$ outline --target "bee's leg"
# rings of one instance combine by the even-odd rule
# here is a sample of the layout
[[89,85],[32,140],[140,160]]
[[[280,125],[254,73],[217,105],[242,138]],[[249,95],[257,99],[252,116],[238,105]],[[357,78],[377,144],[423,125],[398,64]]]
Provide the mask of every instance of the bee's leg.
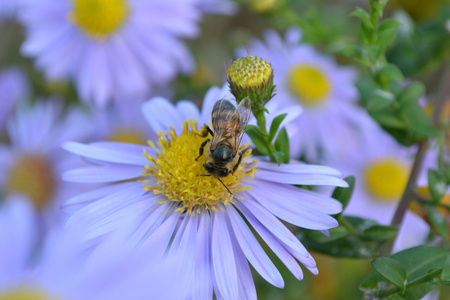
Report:
[[243,153],[239,152],[239,158],[237,163],[236,164],[233,168],[232,172],[234,175],[234,173],[238,168],[242,160],[242,154]]
[[206,137],[208,134],[208,133],[212,135],[210,136],[214,136],[213,132],[212,131],[209,126],[205,124],[202,129],[200,133],[197,133],[198,135],[202,137]]
[[210,139],[206,139],[201,145],[199,151],[199,155],[196,159],[196,162],[203,154],[205,145],[210,141]]

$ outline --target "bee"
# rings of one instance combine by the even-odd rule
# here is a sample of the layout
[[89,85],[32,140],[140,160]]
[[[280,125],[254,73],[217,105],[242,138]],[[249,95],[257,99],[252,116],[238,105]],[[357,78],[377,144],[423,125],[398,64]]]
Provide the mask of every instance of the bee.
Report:
[[206,124],[199,135],[205,137],[211,134],[212,142],[208,137],[201,145],[199,151],[199,155],[196,160],[202,156],[206,146],[210,141],[210,145],[205,154],[208,161],[203,166],[209,174],[203,176],[214,176],[223,184],[230,194],[232,194],[226,185],[219,178],[226,177],[231,173],[232,175],[238,168],[242,160],[242,154],[239,150],[240,143],[246,128],[251,112],[251,102],[250,98],[246,97],[239,104],[237,108],[229,101],[224,99],[218,101],[214,106],[211,115],[211,122],[213,130]]

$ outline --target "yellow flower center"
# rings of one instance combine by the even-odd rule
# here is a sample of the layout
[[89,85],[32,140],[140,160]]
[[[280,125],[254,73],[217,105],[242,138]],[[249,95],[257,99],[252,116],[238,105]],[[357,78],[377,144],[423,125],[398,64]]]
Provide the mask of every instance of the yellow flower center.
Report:
[[50,296],[38,289],[22,288],[20,289],[11,290],[4,292],[0,293],[0,300],[54,300],[61,299],[51,296]]
[[36,208],[41,209],[45,208],[49,204],[50,200],[54,193],[56,186],[55,176],[51,166],[45,158],[37,154],[29,154],[19,158],[9,171],[8,174],[6,184],[6,192],[10,194],[13,193],[22,193],[28,196],[33,202]]
[[109,140],[112,141],[117,142],[130,143],[142,145],[147,143],[146,139],[138,132],[135,130],[126,128],[122,128],[117,130],[110,136]]
[[119,30],[126,20],[130,12],[129,6],[126,0],[73,0],[72,12],[70,14],[70,19],[89,36],[100,39],[105,39]]
[[405,164],[393,159],[382,159],[371,163],[365,169],[364,177],[367,189],[373,196],[383,201],[394,201],[399,199],[406,186],[410,169]]
[[249,55],[235,61],[228,67],[226,72],[228,79],[228,81],[232,83],[242,89],[257,89],[262,88],[268,84],[273,77],[273,71],[270,63],[263,59],[256,56]]
[[302,103],[307,106],[314,106],[323,103],[327,98],[331,90],[331,85],[328,77],[323,71],[312,65],[299,65],[292,68],[289,74],[288,82],[292,93],[303,102]]
[[[243,150],[249,145],[244,145],[238,150],[242,152],[242,161],[235,173],[221,178],[222,183],[214,176],[209,176],[203,165],[209,161],[206,154],[210,143],[206,145],[204,154],[196,160],[199,155],[200,144],[207,139],[198,135],[197,122],[193,121],[185,121],[183,125],[183,131],[178,137],[173,128],[164,133],[158,132],[159,138],[158,145],[160,150],[154,157],[144,152],[144,156],[148,158],[149,162],[143,174],[151,179],[144,180],[144,190],[150,190],[157,194],[163,194],[168,199],[158,202],[163,203],[170,201],[178,203],[178,211],[194,214],[202,209],[217,211],[217,206],[221,204],[229,205],[233,200],[233,195],[249,188],[245,186],[240,186],[240,182],[246,178],[252,178],[255,171],[255,162],[246,162],[251,155],[251,150]],[[156,148],[153,143],[149,142],[150,146]],[[224,185],[231,191],[232,195],[227,190]],[[234,163],[230,168],[234,167]]]

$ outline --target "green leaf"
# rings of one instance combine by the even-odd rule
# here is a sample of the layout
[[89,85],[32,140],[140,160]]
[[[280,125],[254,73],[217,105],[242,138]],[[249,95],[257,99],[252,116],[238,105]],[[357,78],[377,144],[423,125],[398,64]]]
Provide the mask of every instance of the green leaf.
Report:
[[282,161],[284,163],[289,163],[290,157],[290,147],[288,135],[286,129],[283,127],[279,132],[274,145],[276,150],[284,153],[284,155]]
[[450,167],[449,165],[445,165],[447,166],[444,166],[444,172],[446,179],[447,183],[450,183]]
[[431,205],[427,205],[426,207],[428,215],[432,224],[436,229],[441,236],[445,239],[447,239],[449,234],[448,230],[448,226],[447,222],[445,218],[435,207]]
[[354,45],[346,45],[338,51],[341,54],[347,57],[361,56],[361,55],[363,51],[361,47]]
[[402,129],[406,129],[408,128],[408,124],[403,120],[397,116],[392,114],[388,112],[378,112],[369,114],[381,125],[381,126],[389,128]]
[[423,84],[419,82],[414,82],[405,87],[398,97],[398,102],[402,105],[407,105],[412,102],[413,103],[417,103],[418,99],[425,93],[425,88]]
[[[448,250],[438,247],[424,246],[417,246],[419,247],[410,248],[392,255],[391,258],[397,261],[405,268],[407,275],[407,282],[411,282],[420,278],[428,274],[428,271],[433,268],[440,268],[444,264],[449,252]],[[379,289],[386,290],[391,288],[389,281],[382,276],[378,271],[373,270],[361,285],[360,288],[367,296],[374,295],[381,291]],[[407,299],[419,299],[429,292],[433,288],[433,284],[425,283],[407,290],[403,296]],[[415,297],[410,297],[406,298],[406,295],[415,295]]]
[[336,187],[333,192],[332,197],[342,203],[343,207],[343,208],[342,212],[336,215],[335,214],[335,218],[338,218],[342,213],[348,204],[350,200],[354,190],[355,184],[355,177],[353,176],[349,176],[343,179],[348,183],[349,186],[345,188],[343,187]]
[[404,117],[407,120],[414,135],[417,140],[420,139],[432,137],[436,135],[436,130],[432,125],[429,117],[425,115],[424,111],[418,105],[414,103],[409,104],[401,107],[400,115]]
[[282,114],[276,117],[272,122],[269,133],[268,141],[271,143],[280,125],[287,115],[287,113],[283,114]]
[[356,17],[367,26],[370,27],[372,26],[369,13],[360,7],[356,7],[356,9],[349,15]]
[[401,289],[403,293],[405,291],[405,287],[407,275],[405,269],[400,262],[388,257],[379,257],[372,261],[373,268],[377,271],[385,278]]
[[390,92],[379,89],[376,89],[372,97],[367,101],[366,107],[369,112],[375,112],[382,111],[393,103],[395,99],[394,95]]
[[379,52],[380,54],[384,52],[389,45],[393,42],[397,34],[399,26],[402,24],[392,19],[387,19],[378,24],[377,29],[377,45],[380,47]]
[[274,152],[270,153],[270,158],[275,162],[279,164],[281,164],[283,162],[283,158],[285,154],[285,153],[277,151],[278,152]]
[[429,169],[428,172],[428,182],[429,188],[433,198],[434,203],[439,203],[446,193],[447,191],[447,181],[446,176],[437,170]]
[[440,279],[445,282],[448,282],[450,285],[450,254],[449,254],[446,259],[445,263],[444,263]]
[[246,130],[246,132],[249,136],[254,144],[261,155],[267,155],[271,152],[267,146],[266,141],[261,131],[258,127],[251,125],[247,125]]
[[[350,233],[343,225],[329,230],[331,236],[329,237],[324,236],[321,232],[314,230],[298,229],[297,234],[298,238],[302,241],[306,248],[335,257],[360,258],[374,258],[379,254],[380,248],[380,242],[365,241]],[[361,234],[369,228],[378,224],[372,220],[349,216],[341,216],[340,219],[345,219],[357,232]]]
[[396,65],[392,64],[386,64],[379,70],[378,74],[381,76],[393,81],[399,82],[403,82],[404,78],[404,77],[401,71]]
[[366,240],[375,241],[382,241],[387,240],[393,237],[397,234],[397,229],[390,226],[376,225],[367,229],[363,234],[362,238]]

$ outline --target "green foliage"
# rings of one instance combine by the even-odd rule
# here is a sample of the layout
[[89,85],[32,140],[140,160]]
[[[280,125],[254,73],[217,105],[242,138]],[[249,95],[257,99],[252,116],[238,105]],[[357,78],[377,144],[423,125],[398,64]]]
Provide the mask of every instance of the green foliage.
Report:
[[298,235],[307,248],[318,252],[336,257],[361,258],[374,258],[379,255],[380,249],[380,241],[385,241],[393,236],[398,232],[395,228],[388,226],[382,226],[373,220],[365,219],[357,217],[347,216],[341,216],[338,218],[340,226],[328,230],[330,237],[316,231],[302,230],[298,232]]
[[286,113],[276,117],[272,122],[271,126],[270,127],[268,139],[271,143],[272,142],[278,130],[280,125],[287,115],[287,113]]
[[402,144],[408,146],[416,143],[422,139],[436,136],[436,131],[432,125],[430,120],[418,103],[419,98],[423,96],[425,91],[424,85],[416,81],[409,84],[403,84],[404,77],[400,69],[395,64],[387,63],[386,52],[396,38],[400,24],[392,19],[379,20],[382,15],[382,10],[386,1],[370,1],[370,13],[359,7],[351,14],[360,20],[361,44],[357,45],[348,45],[342,49],[340,53],[354,59],[367,69],[369,75],[361,79],[357,84],[361,97],[361,101],[369,113],[382,127]]
[[444,238],[445,239],[447,239],[449,233],[448,230],[448,225],[446,220],[444,216],[437,210],[435,206],[429,205],[426,206],[427,210],[427,213],[431,222],[431,223],[438,232],[440,236]]
[[405,290],[406,276],[406,271],[402,264],[395,260],[391,258],[387,257],[378,257],[371,262],[373,266],[376,271],[391,283],[400,288],[402,294]]
[[344,188],[345,187],[339,187],[335,188],[333,192],[332,197],[342,203],[343,208],[342,212],[336,215],[335,217],[338,218],[342,213],[344,211],[350,200],[354,190],[356,180],[354,176],[349,176],[343,179],[348,183],[348,187]]
[[449,182],[444,174],[437,170],[430,169],[429,171],[428,169],[428,183],[431,194],[435,203],[439,203],[446,193],[447,191],[447,187]]
[[[393,255],[389,258],[377,258],[373,263],[375,270],[373,270],[362,284],[360,288],[364,292],[367,299],[408,299],[406,300],[420,299],[432,289],[436,283],[441,284],[447,282],[448,263],[450,251],[438,247],[422,246],[407,249]],[[404,282],[406,278],[406,285],[400,284],[400,280]],[[405,277],[401,268],[407,273]],[[445,277],[443,278],[442,274],[445,269]]]

